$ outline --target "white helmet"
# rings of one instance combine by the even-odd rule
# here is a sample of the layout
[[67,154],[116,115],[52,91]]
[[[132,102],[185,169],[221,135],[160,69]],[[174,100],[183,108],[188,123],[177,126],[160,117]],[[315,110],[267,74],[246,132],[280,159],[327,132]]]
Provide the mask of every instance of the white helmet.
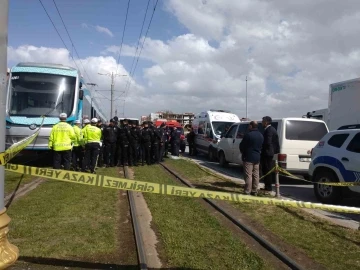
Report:
[[90,120],[88,119],[84,119],[84,124],[89,124],[90,122]]
[[65,113],[61,113],[59,116],[60,119],[65,118],[66,119],[67,118],[67,114]]
[[98,121],[98,119],[96,118],[92,118],[91,121],[91,123],[97,123]]
[[75,120],[74,123],[76,124],[80,124],[81,123],[80,120]]

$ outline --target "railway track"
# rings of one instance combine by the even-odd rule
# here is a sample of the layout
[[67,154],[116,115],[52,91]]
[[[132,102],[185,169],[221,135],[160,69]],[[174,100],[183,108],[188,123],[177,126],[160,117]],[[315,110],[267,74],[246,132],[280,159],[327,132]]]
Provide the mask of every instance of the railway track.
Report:
[[[301,266],[272,244],[254,231],[251,228],[240,221],[226,210],[214,201],[206,198],[202,198],[205,202],[213,208],[224,217],[233,224],[239,229],[249,235],[253,239],[257,242],[266,250],[272,254],[283,263],[287,266],[292,269],[301,270],[306,268]],[[195,188],[190,182],[180,176],[175,172],[164,164],[160,163],[163,169],[169,173],[183,184],[191,188]]]
[[[143,238],[141,232],[139,221],[135,204],[135,196],[133,191],[127,191],[127,195],[129,203],[130,211],[131,218],[133,227],[135,241],[137,252],[138,261],[139,265],[139,269],[144,270],[148,270],[146,255],[145,251]],[[127,166],[123,166],[124,173],[124,177],[128,179],[130,179],[129,175],[129,171]]]

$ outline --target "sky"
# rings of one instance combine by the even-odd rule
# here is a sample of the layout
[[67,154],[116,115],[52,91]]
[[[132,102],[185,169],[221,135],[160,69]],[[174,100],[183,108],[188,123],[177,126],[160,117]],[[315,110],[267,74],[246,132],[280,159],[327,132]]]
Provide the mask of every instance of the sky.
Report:
[[[68,36],[52,0],[41,0],[64,41],[66,48],[38,0],[10,0],[9,16],[8,67],[24,61],[55,63],[79,67],[86,81],[98,84],[91,92],[106,115],[110,116],[110,77],[99,75],[113,72],[119,74],[115,81],[115,107],[120,117],[139,117],[161,110],[170,110],[177,113],[190,112],[196,113],[211,109],[229,110],[241,117],[246,117],[246,95],[248,107],[248,118],[258,119],[266,115],[273,117],[300,117],[308,112],[327,107],[329,84],[358,77],[360,65],[360,0],[310,0],[294,1],[272,0],[158,0],[130,0],[124,36],[123,32],[128,0],[55,0],[72,40]],[[134,58],[139,60],[135,72],[130,72]],[[155,12],[146,38],[146,31],[155,6]],[[136,50],[138,43],[144,46],[140,56]],[[144,30],[140,33],[145,14]]]

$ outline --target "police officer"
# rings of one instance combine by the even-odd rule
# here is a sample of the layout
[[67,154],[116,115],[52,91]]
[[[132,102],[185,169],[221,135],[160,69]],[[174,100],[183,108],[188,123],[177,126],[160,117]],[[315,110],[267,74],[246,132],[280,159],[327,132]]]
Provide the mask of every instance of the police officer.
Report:
[[75,120],[74,125],[74,130],[76,138],[74,142],[73,148],[72,151],[72,164],[74,171],[78,171],[79,167],[81,168],[82,164],[83,156],[82,148],[83,142],[83,135],[82,130],[80,127],[81,125],[80,120]]
[[76,138],[74,130],[72,126],[66,122],[67,117],[67,113],[61,113],[59,117],[60,121],[58,124],[54,125],[52,129],[50,134],[48,146],[50,150],[53,150],[53,169],[60,169],[62,160],[63,162],[65,170],[70,170],[71,162],[71,151],[73,142],[75,142]]
[[84,131],[85,153],[85,157],[82,168],[82,171],[85,171],[86,167],[89,168],[89,169],[91,173],[95,173],[95,170],[97,162],[98,157],[100,150],[102,134],[101,129],[100,129],[96,126],[97,122],[97,121],[96,117],[91,120],[91,125],[87,126],[85,132]]
[[[104,163],[104,146],[102,141],[100,144],[100,149],[98,157],[98,159],[97,163],[99,167],[103,167],[105,166]],[[101,131],[102,132],[104,127],[101,119],[97,119],[99,120],[97,121],[96,125]]]
[[155,163],[159,163],[160,159],[159,153],[160,149],[160,145],[162,138],[162,137],[158,128],[157,128],[153,125],[151,125],[151,128],[153,133],[152,150],[153,162]]
[[130,128],[128,127],[128,123],[127,119],[124,119],[123,123],[123,127],[120,128],[118,136],[121,147],[121,161],[122,165],[127,166],[127,165],[132,166],[132,150],[130,146],[131,137]]
[[110,126],[105,127],[102,132],[103,132],[104,153],[104,164],[108,167],[113,167],[115,164],[116,143],[117,141],[117,128],[115,127],[115,123],[114,119],[111,119],[109,125]]
[[180,145],[181,139],[181,130],[175,127],[174,127],[171,134],[171,142],[173,150],[172,155],[175,156],[179,156]]
[[165,130],[165,134],[166,140],[164,144],[165,146],[165,151],[164,156],[166,159],[169,151],[170,139],[170,129],[167,125],[164,130]]
[[165,160],[162,159],[164,158],[165,146],[166,143],[168,138],[167,139],[167,134],[165,128],[165,123],[162,123],[159,128],[159,133],[161,137],[159,153],[159,158],[161,162]]
[[135,121],[133,124],[132,122],[131,133],[131,142],[132,154],[133,162],[134,166],[138,166],[139,158],[140,139],[141,135],[140,130],[136,125]]
[[144,160],[146,160],[147,165],[151,165],[151,146],[153,138],[152,137],[152,133],[149,127],[149,126],[148,122],[143,122],[144,126],[142,130],[141,131],[141,137],[142,155],[142,165],[144,165]]

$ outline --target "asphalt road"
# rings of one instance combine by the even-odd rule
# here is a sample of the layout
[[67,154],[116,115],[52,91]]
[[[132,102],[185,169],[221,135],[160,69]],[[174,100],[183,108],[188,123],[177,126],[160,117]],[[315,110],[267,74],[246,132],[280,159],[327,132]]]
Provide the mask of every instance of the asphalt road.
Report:
[[[291,198],[291,199],[309,202],[319,203],[315,197],[312,184],[302,181],[286,177],[280,176],[280,192],[283,197]],[[211,162],[203,155],[199,154],[198,156],[194,157],[189,156],[187,152],[182,155],[185,157],[190,158],[197,162],[201,165],[223,174],[231,177],[235,181],[243,182],[244,180],[242,168],[241,166],[234,164],[230,164],[226,167],[221,167],[219,163],[215,162]],[[347,222],[352,223],[351,227],[355,226],[353,221],[360,222],[360,215],[352,214],[343,214],[331,213],[323,211],[318,211],[319,215],[325,215],[327,218],[334,219],[334,221],[343,222]],[[360,207],[360,200],[353,200],[346,200],[341,204],[347,206]]]

